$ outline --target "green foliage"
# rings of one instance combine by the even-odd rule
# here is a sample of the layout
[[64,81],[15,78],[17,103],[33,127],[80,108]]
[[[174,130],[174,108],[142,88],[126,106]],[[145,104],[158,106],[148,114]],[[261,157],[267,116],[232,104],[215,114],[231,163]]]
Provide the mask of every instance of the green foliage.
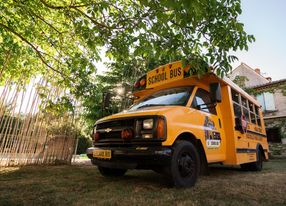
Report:
[[60,119],[52,119],[54,120],[50,120],[47,128],[48,134],[52,136],[63,136],[61,135],[68,137],[75,138],[80,132],[71,122],[65,121],[61,122]]
[[76,154],[84,154],[86,153],[86,149],[92,146],[92,141],[91,139],[84,136],[79,136],[78,139],[78,145]]
[[[0,1],[0,83],[9,78],[26,83],[32,76],[43,75],[53,84],[69,89],[70,95],[67,95],[63,108],[53,105],[56,111],[70,108],[69,102],[73,102],[74,98],[82,102],[84,117],[89,124],[102,115],[101,110],[102,93],[119,84],[126,84],[132,82],[147,71],[161,64],[180,59],[192,65],[193,71],[200,75],[208,70],[205,62],[210,63],[216,71],[217,74],[222,76],[229,72],[231,68],[230,63],[237,58],[229,54],[229,50],[248,49],[247,44],[254,41],[254,37],[245,33],[242,23],[237,20],[241,12],[240,0],[204,0],[182,1],[164,0],[160,1],[140,0],[133,1],[129,0],[79,0],[75,1],[37,0],[22,1],[18,0]],[[94,63],[100,59],[101,50],[104,46],[107,50],[104,55],[110,59],[108,66],[111,70],[105,75],[97,78],[95,74],[96,70]]]
[[68,97],[64,96],[60,98],[59,98],[55,101],[54,102],[50,100],[48,101],[46,106],[44,109],[45,112],[49,114],[59,118],[60,117],[67,115],[67,112],[71,115],[75,114],[74,113],[74,106],[70,99]]
[[246,82],[250,80],[245,76],[242,76],[238,75],[234,78],[233,82],[243,89],[247,88],[246,87]]
[[[6,115],[1,116],[0,133],[1,134],[11,134],[16,133],[16,135],[19,131],[19,130],[24,123],[23,119],[22,119],[19,117],[12,116],[8,115],[4,114]],[[4,136],[5,135],[1,135],[1,140]]]

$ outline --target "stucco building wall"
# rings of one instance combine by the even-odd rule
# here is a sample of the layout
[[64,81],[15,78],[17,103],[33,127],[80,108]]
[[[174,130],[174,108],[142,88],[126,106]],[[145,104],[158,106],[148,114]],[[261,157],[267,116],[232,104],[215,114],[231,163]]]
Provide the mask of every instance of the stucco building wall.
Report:
[[248,80],[245,81],[245,85],[246,87],[250,87],[267,83],[269,82],[267,79],[260,74],[256,73],[261,70],[258,70],[257,68],[257,72],[247,65],[243,63],[241,63],[238,67],[234,69],[230,75],[230,79],[233,80],[234,80],[236,76],[243,76],[247,77]]
[[286,116],[286,96],[284,96],[282,92],[280,91],[282,90],[277,90],[279,91],[275,91],[274,95],[274,99],[275,103],[276,111],[267,113],[265,113],[265,116]]

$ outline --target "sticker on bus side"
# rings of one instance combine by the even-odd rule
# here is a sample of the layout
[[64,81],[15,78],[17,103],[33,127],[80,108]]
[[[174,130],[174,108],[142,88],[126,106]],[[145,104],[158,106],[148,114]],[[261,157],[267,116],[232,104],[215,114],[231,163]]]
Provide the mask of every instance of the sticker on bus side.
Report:
[[206,144],[207,148],[219,148],[221,143],[221,140],[217,140],[209,139],[206,141]]
[[147,73],[147,83],[146,88],[153,88],[160,85],[184,78],[184,71],[182,67],[180,62],[179,62],[163,66],[153,70]]
[[218,129],[216,129],[214,121],[212,120],[207,116],[206,115],[204,124],[205,130],[204,128],[206,143],[206,147],[209,149],[216,149],[220,147],[221,145],[221,140],[220,133],[216,131]]

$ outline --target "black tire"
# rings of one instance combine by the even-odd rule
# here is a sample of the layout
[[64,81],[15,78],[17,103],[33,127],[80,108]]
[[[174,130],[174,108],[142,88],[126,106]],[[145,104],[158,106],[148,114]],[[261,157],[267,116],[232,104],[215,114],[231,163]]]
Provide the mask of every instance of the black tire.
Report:
[[200,159],[197,150],[193,144],[187,141],[181,140],[175,142],[175,144],[173,148],[173,153],[171,161],[170,170],[173,185],[176,187],[189,187],[194,186],[196,182],[199,175],[200,165]]
[[258,148],[256,153],[257,159],[257,160],[258,161],[244,164],[241,164],[241,168],[246,171],[261,171],[263,167],[263,157],[260,149]]
[[101,174],[102,175],[106,177],[115,177],[122,176],[128,171],[125,169],[119,169],[109,168],[98,166],[99,171]]

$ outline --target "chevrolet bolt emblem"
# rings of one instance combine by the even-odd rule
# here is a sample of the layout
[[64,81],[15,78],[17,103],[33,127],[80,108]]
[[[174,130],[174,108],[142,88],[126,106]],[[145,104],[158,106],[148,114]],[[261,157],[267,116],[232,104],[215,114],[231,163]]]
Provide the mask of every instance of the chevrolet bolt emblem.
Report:
[[109,128],[108,128],[104,130],[106,131],[105,132],[109,133],[109,132],[113,130]]

